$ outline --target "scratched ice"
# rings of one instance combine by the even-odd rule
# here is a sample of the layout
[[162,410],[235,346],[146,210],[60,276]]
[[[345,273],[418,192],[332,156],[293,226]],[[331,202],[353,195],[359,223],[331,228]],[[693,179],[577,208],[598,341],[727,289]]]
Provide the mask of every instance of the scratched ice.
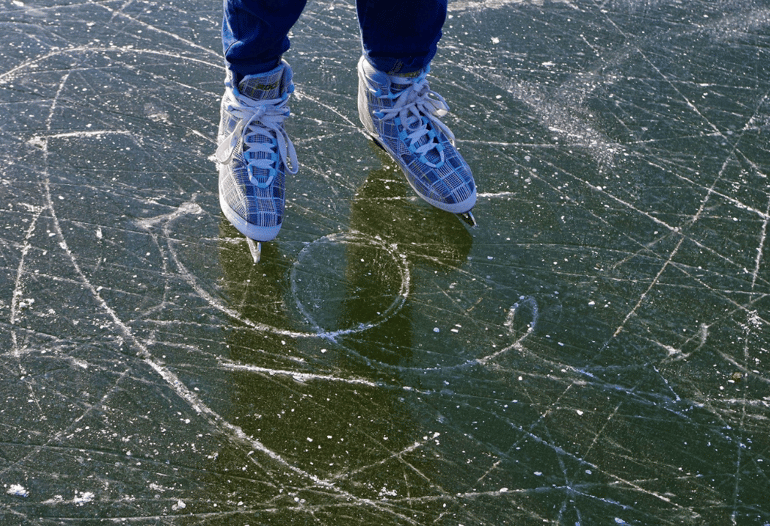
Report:
[[288,218],[278,240],[263,247],[263,262],[253,266],[246,244],[221,216],[216,196],[215,137],[222,78],[218,2],[118,0],[1,0],[0,5],[0,395],[0,524],[89,524],[105,519],[134,524],[446,524],[770,524],[770,274],[768,270],[768,221],[770,217],[770,9],[763,1],[453,1],[431,83],[453,107],[448,120],[480,184],[476,230],[414,198],[397,169],[360,131],[355,104],[358,41],[353,2],[313,1],[293,31],[292,63],[297,85],[289,128],[302,161],[301,173],[289,183]]

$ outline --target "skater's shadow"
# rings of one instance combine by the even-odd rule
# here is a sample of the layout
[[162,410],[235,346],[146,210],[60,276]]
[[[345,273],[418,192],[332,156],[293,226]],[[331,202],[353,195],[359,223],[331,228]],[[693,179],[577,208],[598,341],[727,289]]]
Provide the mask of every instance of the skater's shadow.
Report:
[[[431,274],[453,271],[466,260],[472,246],[472,237],[464,223],[455,215],[434,208],[415,196],[397,165],[383,153],[383,167],[370,172],[365,182],[358,190],[351,204],[350,230],[381,241],[384,245],[389,246],[402,258],[409,281],[408,286],[411,294],[421,289],[419,274],[416,270],[432,269]],[[344,343],[349,349],[368,359],[390,365],[410,367],[414,348],[413,326],[415,303],[407,300],[395,315],[366,331],[345,336]],[[369,265],[361,264],[368,259],[367,247],[355,242],[346,246],[346,281],[351,291],[360,290],[372,284],[372,270]],[[339,315],[344,325],[352,325],[366,307],[366,301],[352,292]],[[404,278],[403,273],[393,273],[390,288],[395,289],[396,281]]]
[[386,243],[395,243],[407,254],[411,264],[425,263],[447,267],[456,267],[466,259],[470,251],[473,239],[468,228],[458,216],[435,208],[421,200],[410,187],[398,165],[374,142],[370,142],[371,148],[382,162],[383,168],[371,171],[363,185],[358,189],[351,205],[350,230],[381,237]]
[[[219,257],[225,274],[222,291],[230,307],[255,324],[293,331],[339,334],[339,341],[360,357],[394,365],[403,365],[410,360],[412,348],[413,303],[405,296],[420,288],[427,270],[432,279],[441,274],[454,271],[466,261],[473,239],[466,224],[455,215],[434,208],[415,196],[397,165],[382,152],[382,167],[371,171],[350,202],[350,220],[348,232],[330,234],[305,245],[295,258],[281,250],[281,240],[263,244],[262,260],[255,266],[243,237],[222,218],[220,225]],[[247,353],[231,358],[248,361]],[[241,350],[251,346],[245,342],[239,342]],[[371,148],[380,155],[381,150],[372,143]],[[265,337],[254,335],[261,341]]]
[[[347,377],[391,381],[414,386],[413,368],[424,367],[438,344],[431,340],[433,323],[426,330],[425,319],[436,317],[420,296],[429,288],[432,294],[441,276],[454,272],[465,262],[472,245],[472,236],[458,217],[435,209],[415,197],[398,168],[387,159],[382,168],[370,172],[350,203],[350,228],[303,244],[294,258],[280,240],[263,244],[262,260],[255,266],[243,237],[223,219],[220,226],[219,257],[224,271],[221,295],[229,302],[228,307],[253,323],[253,327],[236,323],[227,336],[229,355],[225,358],[243,368],[233,371],[228,419],[301,468],[325,477],[346,471],[354,472],[370,462],[369,437],[389,434],[387,446],[402,450],[424,435],[424,415],[396,390],[368,387],[344,381]],[[339,439],[338,449],[331,440],[311,455],[300,454],[309,448],[302,438],[308,436],[308,422],[318,429],[318,435]],[[328,377],[340,377],[340,382],[286,382],[281,372],[294,371]],[[350,415],[372,415],[359,425],[350,428]],[[300,330],[308,337],[286,336],[285,331]],[[307,401],[293,406],[295,398]],[[276,330],[262,330],[259,326],[270,326]],[[221,462],[229,461],[225,452]],[[276,371],[275,376],[262,371]]]

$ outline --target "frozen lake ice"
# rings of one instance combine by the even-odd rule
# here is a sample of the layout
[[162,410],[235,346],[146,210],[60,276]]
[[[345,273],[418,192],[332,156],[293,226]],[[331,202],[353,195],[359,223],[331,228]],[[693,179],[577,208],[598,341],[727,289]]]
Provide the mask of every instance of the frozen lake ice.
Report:
[[528,0],[453,1],[430,83],[453,108],[447,119],[480,187],[475,229],[415,198],[396,166],[361,131],[355,103],[359,46],[354,2],[311,2],[292,34],[296,94],[287,126],[300,156],[301,173],[287,183],[287,218],[278,240],[264,245],[261,263],[253,265],[246,243],[219,213],[213,154],[223,78],[217,2],[0,0],[0,376],[0,524],[304,524],[366,525],[589,524],[770,524],[770,279],[767,238],[770,215],[770,7],[759,1],[606,0],[601,2]]

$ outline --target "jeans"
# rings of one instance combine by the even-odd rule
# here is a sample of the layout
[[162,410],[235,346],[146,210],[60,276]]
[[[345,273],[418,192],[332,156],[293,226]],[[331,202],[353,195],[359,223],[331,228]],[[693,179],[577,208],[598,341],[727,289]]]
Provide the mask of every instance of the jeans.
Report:
[[[427,66],[435,55],[447,11],[447,0],[356,0],[357,13],[361,36],[363,52],[369,61],[376,69],[392,74],[414,72]],[[308,0],[224,0],[224,17],[222,29],[223,48],[226,65],[238,80],[244,76],[270,71],[279,64],[282,54],[289,49],[288,32],[298,19]]]

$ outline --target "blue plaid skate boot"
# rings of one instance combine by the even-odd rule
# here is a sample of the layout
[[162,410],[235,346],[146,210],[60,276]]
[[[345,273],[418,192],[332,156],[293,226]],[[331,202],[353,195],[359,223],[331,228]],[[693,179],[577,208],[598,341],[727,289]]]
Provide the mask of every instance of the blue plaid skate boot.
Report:
[[284,128],[284,120],[289,116],[288,97],[293,92],[292,71],[287,62],[283,61],[278,67],[266,73],[246,76],[235,87],[232,74],[228,71],[225,93],[222,100],[216,159],[219,164],[219,195],[221,209],[228,220],[249,240],[254,260],[258,258],[253,241],[270,241],[276,237],[284,220],[285,190],[285,174],[297,174],[299,167],[294,147]]
[[455,147],[453,132],[439,119],[448,113],[449,107],[441,96],[430,90],[426,77],[429,67],[415,73],[402,76],[390,75],[377,70],[362,56],[358,64],[359,87],[358,98],[359,117],[366,130],[374,139],[401,167],[410,185],[420,197],[435,207],[459,215],[472,225],[476,225],[471,210],[476,202],[477,195],[475,182],[469,167]]

